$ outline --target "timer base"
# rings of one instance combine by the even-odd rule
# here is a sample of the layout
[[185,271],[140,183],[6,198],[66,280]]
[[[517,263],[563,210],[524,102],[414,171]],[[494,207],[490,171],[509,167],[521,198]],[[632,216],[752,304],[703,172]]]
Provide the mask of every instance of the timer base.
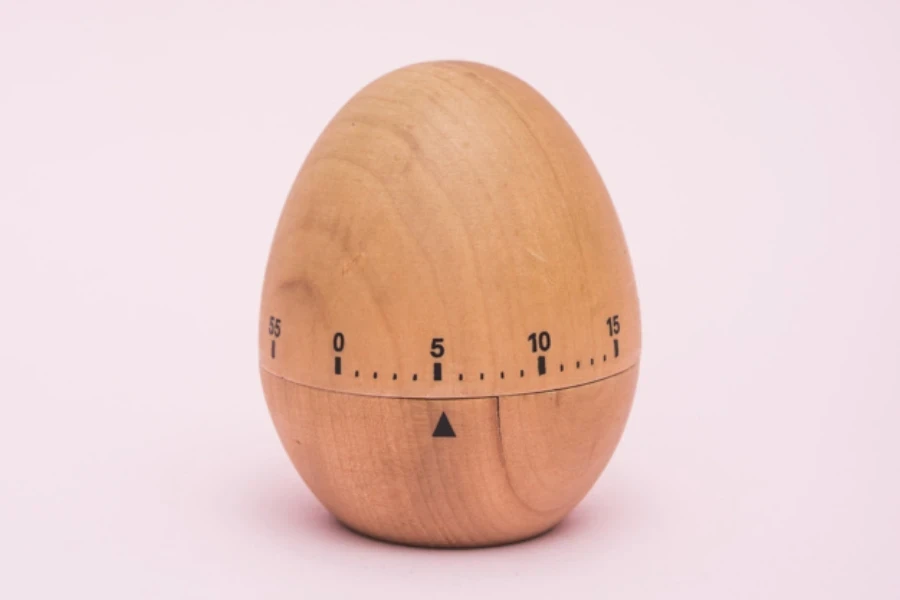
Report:
[[384,537],[376,537],[365,532],[354,528],[335,517],[337,523],[341,527],[354,534],[377,542],[408,547],[418,548],[460,550],[486,548],[492,548],[519,544],[524,543],[540,538],[554,530],[562,521],[555,523],[548,528],[533,535],[522,538],[518,538],[495,543],[466,545],[462,544],[455,545],[441,544],[412,543],[407,541],[400,541]]
[[638,373],[637,365],[618,374],[592,383],[556,391],[508,396],[458,399],[408,399],[345,394],[306,387],[261,369],[264,392],[277,432],[296,469],[322,504],[350,529],[374,538],[409,545],[435,547],[475,547],[505,544],[534,537],[554,527],[584,497],[604,469],[621,436],[631,406]]

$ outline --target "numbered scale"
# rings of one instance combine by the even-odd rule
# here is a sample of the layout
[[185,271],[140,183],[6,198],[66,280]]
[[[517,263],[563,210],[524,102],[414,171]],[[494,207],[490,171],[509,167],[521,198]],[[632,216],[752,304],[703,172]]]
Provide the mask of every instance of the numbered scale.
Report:
[[[449,381],[466,382],[465,361],[452,361],[447,354],[445,337],[432,337],[428,354],[432,362],[426,364],[416,361],[405,370],[386,367],[384,360],[374,364],[363,364],[365,353],[345,353],[346,335],[338,330],[332,337],[330,350],[333,355],[333,368],[329,365],[323,367],[328,373],[312,386],[339,391],[389,396],[395,396],[398,389],[420,389],[423,398],[471,397],[516,393],[524,383],[532,392],[553,389],[553,383],[525,381],[527,378],[548,376],[548,363],[552,372],[556,369],[557,363],[550,354],[552,337],[548,331],[533,332],[527,335],[527,343],[534,358],[530,361],[523,358],[521,365],[499,370],[492,364],[490,368],[470,369],[468,375],[475,385],[459,385],[443,389],[439,386],[424,384]],[[558,363],[558,377],[546,377],[558,386],[561,379],[567,385],[578,385],[609,376],[611,370],[600,363],[610,362],[614,373],[618,372],[612,362],[619,358],[621,325],[619,315],[612,315],[606,319],[610,342],[606,347],[582,353],[582,359],[569,360],[570,373],[565,375],[566,365],[564,361]],[[270,357],[274,371],[283,320],[273,315],[269,317]],[[379,378],[393,382],[406,381],[419,382],[421,374],[422,387],[395,384],[373,385]],[[503,386],[508,378],[521,380],[519,385]],[[354,362],[344,363],[347,355],[360,357]],[[355,381],[343,383],[342,375]]]
[[345,105],[316,142],[294,183],[275,233],[265,279],[260,316],[260,369],[267,403],[283,445],[311,490],[346,526],[378,538],[418,545],[471,546],[503,543],[535,535],[557,523],[591,487],[608,460],[623,429],[635,387],[640,353],[640,318],[635,285],[624,237],[608,194],[587,153],[561,116],[535,91],[509,74],[479,64],[446,62],[417,65],[396,71],[367,86]]

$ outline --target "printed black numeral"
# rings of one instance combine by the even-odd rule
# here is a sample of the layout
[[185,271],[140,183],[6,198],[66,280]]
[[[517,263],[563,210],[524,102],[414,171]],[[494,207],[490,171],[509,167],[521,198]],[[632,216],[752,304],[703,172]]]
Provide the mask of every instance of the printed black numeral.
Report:
[[545,352],[549,350],[551,346],[551,340],[550,335],[546,330],[539,333],[531,333],[528,337],[528,341],[531,342],[532,352],[544,351]]
[[614,336],[620,332],[620,324],[618,315],[614,315],[607,319],[606,323],[608,327],[610,336]]
[[269,328],[268,330],[269,334],[277,338],[280,337],[281,329],[281,319],[278,319],[273,316],[270,316],[269,323]]

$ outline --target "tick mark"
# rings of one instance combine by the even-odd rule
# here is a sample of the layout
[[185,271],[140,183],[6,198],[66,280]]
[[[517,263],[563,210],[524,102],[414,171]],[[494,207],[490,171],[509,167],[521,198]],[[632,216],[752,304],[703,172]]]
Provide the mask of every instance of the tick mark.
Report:
[[275,359],[276,355],[276,344],[275,340],[272,340],[271,345],[271,358]]
[[540,377],[546,373],[546,364],[545,357],[543,356],[539,356],[538,359],[538,373]]
[[433,379],[436,381],[442,381],[442,363],[434,363],[433,368]]
[[412,376],[412,380],[415,381],[416,381],[418,377],[417,374],[413,374]]
[[580,361],[576,361],[576,368],[579,369],[580,367]]
[[505,378],[505,374],[502,370],[500,374],[501,379],[504,379]]
[[564,364],[560,364],[560,372],[563,372],[564,370]]
[[379,373],[375,372],[373,374],[373,379],[377,379],[378,378],[378,374]]
[[359,372],[357,369],[354,374],[355,377],[359,377]]
[[463,379],[463,374],[459,374],[458,378],[461,382]]
[[603,361],[606,362],[607,358],[607,357],[604,353],[603,357]]
[[483,380],[484,380],[484,373],[480,373],[480,379]]
[[341,357],[335,357],[334,366],[334,373],[337,375],[341,375],[342,370]]
[[617,339],[614,339],[614,357],[618,357],[619,355],[619,343]]
[[397,377],[397,373],[393,373],[392,378],[393,380],[397,380],[398,376]]
[[590,364],[593,365],[594,365],[595,362],[593,356],[590,360]]
[[524,377],[524,370],[520,370],[520,377]]

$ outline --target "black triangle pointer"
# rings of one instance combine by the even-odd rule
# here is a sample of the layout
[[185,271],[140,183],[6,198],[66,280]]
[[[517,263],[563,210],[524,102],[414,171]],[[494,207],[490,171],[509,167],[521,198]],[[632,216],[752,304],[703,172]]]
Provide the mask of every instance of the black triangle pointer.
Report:
[[443,411],[433,433],[433,437],[457,437],[445,413]]

